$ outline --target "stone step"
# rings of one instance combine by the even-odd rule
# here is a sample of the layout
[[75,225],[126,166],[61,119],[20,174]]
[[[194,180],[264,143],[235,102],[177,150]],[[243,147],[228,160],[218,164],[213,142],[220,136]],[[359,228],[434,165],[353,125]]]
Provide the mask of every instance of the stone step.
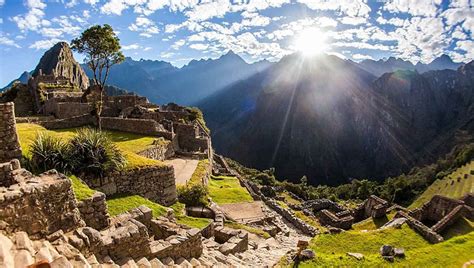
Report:
[[13,246],[13,242],[7,237],[2,234],[0,234],[0,267],[13,267],[14,265],[14,259],[11,250]]
[[131,259],[126,260],[126,262],[121,266],[119,267],[124,268],[138,268],[138,266],[134,260],[130,258]]
[[136,262],[139,268],[150,268],[152,267],[150,262],[148,261],[149,260],[143,257]]
[[151,267],[154,268],[162,268],[166,267],[159,259],[155,258],[151,260],[150,261]]

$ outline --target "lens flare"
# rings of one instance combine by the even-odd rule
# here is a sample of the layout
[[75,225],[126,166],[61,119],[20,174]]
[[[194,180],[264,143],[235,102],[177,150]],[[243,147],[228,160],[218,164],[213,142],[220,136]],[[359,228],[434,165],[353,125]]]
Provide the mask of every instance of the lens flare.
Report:
[[306,55],[313,55],[318,54],[324,52],[327,47],[327,37],[325,33],[321,31],[317,28],[306,28],[302,32],[298,34],[294,42],[294,45],[297,50]]

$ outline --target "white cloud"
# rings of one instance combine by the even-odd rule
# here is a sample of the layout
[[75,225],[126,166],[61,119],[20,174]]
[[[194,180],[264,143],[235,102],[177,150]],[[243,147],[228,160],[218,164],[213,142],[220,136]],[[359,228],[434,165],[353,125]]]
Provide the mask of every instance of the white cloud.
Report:
[[21,46],[20,46],[14,41],[5,36],[0,36],[0,45],[10,46],[18,48],[21,48]]
[[158,34],[159,30],[155,23],[149,19],[145,17],[137,17],[135,23],[133,23],[127,28],[130,30],[135,32],[139,32],[140,37],[141,36],[148,37],[148,38],[153,36],[151,35]]
[[411,0],[392,0],[386,2],[383,7],[383,10],[393,13],[408,13],[413,16],[422,16],[433,17],[437,14],[439,5],[441,4],[442,0],[419,0],[415,1]]
[[459,50],[464,51],[463,57],[464,57],[462,61],[470,61],[474,59],[474,41],[472,40],[466,40],[464,41],[458,41],[456,44],[456,49]]
[[171,45],[172,49],[177,50],[185,44],[187,42],[183,39],[179,39],[181,40],[177,40],[172,46]]
[[345,16],[339,21],[343,24],[350,25],[358,25],[362,24],[367,23],[367,18],[365,17],[351,17]]
[[54,45],[62,40],[54,38],[53,39],[45,40],[40,40],[35,42],[29,46],[29,48],[33,48],[37,50],[45,49],[49,49],[50,48]]
[[94,6],[100,1],[98,0],[83,0],[84,2],[84,3]]
[[34,31],[46,26],[46,27],[50,25],[49,21],[44,19],[45,14],[43,10],[46,8],[46,4],[39,0],[28,0],[25,4],[29,11],[24,15],[17,15],[11,19],[16,23],[18,28],[23,32],[31,30]]
[[336,11],[354,17],[358,16],[363,17],[369,16],[368,15],[371,10],[367,4],[367,0],[339,0],[335,1],[321,0],[296,0],[299,2],[306,5],[309,8],[315,10],[320,10],[329,11],[327,10]]
[[189,46],[191,49],[198,50],[206,50],[209,46],[209,45],[201,43],[196,43],[198,44],[192,44]]
[[352,57],[354,60],[358,60],[359,62],[359,60],[374,59],[369,55],[357,54],[353,54],[355,55],[352,55]]
[[136,50],[142,47],[136,43],[128,45],[122,45],[121,48],[123,50]]
[[5,1],[6,0],[0,0],[0,7],[4,5]]

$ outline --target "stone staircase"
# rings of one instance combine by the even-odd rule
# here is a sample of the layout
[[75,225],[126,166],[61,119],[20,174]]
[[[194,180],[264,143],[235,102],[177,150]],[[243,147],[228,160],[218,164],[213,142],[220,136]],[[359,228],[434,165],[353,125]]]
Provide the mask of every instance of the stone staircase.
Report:
[[16,232],[10,238],[0,233],[0,267],[6,267],[23,268],[33,264],[39,264],[48,262],[52,268],[77,267],[81,268],[94,267],[102,267],[106,268],[111,267],[137,268],[186,267],[242,267],[247,266],[245,262],[233,255],[226,256],[218,251],[209,251],[204,253],[198,259],[194,258],[188,260],[181,258],[175,261],[169,257],[162,259],[155,258],[151,259],[143,258],[136,260],[130,258],[122,260],[116,263],[108,256],[98,259],[95,255],[91,255],[87,258],[78,250],[69,244],[63,243],[57,244],[56,242],[52,243],[46,240],[41,240],[31,241],[26,232]]

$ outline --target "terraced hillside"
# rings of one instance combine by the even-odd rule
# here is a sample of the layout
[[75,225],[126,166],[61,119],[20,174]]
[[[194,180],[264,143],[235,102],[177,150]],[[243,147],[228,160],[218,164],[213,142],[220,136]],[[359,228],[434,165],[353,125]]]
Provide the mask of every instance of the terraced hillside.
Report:
[[413,208],[421,206],[424,203],[430,200],[433,196],[437,194],[457,199],[461,197],[470,192],[474,192],[474,160],[457,169],[453,172],[440,180],[436,180],[432,185],[425,190],[421,196],[410,205],[410,208]]

